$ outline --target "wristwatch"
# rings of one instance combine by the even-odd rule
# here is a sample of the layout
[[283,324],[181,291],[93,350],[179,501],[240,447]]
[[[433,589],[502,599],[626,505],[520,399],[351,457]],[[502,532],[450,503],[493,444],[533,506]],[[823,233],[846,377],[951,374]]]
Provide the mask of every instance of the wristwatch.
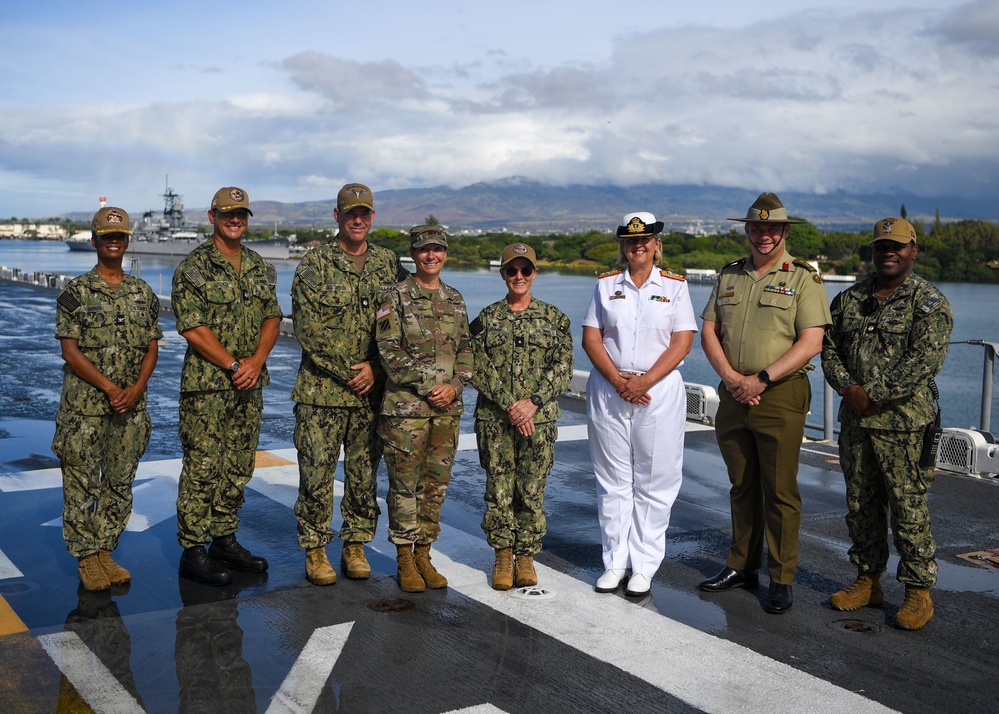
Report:
[[539,409],[545,405],[545,403],[540,394],[531,394],[531,404],[539,408]]
[[239,370],[241,365],[239,359],[233,361],[229,367],[229,371],[233,373]]
[[766,370],[761,370],[757,375],[758,379],[767,386],[771,386],[771,378]]

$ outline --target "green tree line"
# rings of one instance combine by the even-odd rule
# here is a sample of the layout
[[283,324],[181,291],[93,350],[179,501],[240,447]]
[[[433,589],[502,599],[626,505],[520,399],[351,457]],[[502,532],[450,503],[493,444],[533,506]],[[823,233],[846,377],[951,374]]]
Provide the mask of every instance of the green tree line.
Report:
[[[999,227],[986,221],[966,220],[942,224],[936,219],[929,230],[919,220],[913,221],[919,247],[916,269],[920,275],[932,281],[969,282],[990,282],[999,279],[999,269],[990,268],[990,263],[999,267]],[[554,267],[598,273],[616,267],[618,241],[612,232],[589,231],[578,233],[521,236],[510,233],[489,233],[471,236],[449,234],[449,259],[457,263],[484,264],[499,258],[505,245],[522,241],[534,248],[541,263]],[[866,275],[871,269],[870,232],[821,231],[812,224],[792,224],[787,250],[796,257],[817,261],[823,273]],[[671,231],[662,235],[663,267],[682,273],[689,269],[719,269],[725,264],[748,254],[745,234],[740,223],[727,232],[703,236]],[[383,228],[372,231],[369,239],[403,256],[409,256],[408,232]],[[330,241],[333,236],[316,231],[313,237]]]

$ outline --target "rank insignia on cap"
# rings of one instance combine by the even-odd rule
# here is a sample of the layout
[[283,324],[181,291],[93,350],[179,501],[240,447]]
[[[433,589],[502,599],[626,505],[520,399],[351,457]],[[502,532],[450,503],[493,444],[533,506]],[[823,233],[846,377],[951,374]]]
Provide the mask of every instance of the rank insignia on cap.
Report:
[[884,220],[882,229],[884,234],[890,234],[892,226],[894,222],[891,218]]
[[123,219],[122,215],[118,211],[112,210],[107,213],[105,218],[108,224],[118,224],[122,223]]
[[764,209],[760,209],[760,216],[761,220],[768,220],[770,214],[768,209],[762,208]]
[[238,202],[242,202],[245,198],[244,193],[240,189],[236,188],[232,188],[229,193],[230,198],[234,201]]
[[646,224],[639,217],[635,216],[629,222],[627,228],[628,232],[633,233],[642,233],[646,232]]
[[347,192],[352,194],[356,197],[359,198],[367,192],[364,188],[352,187],[348,189],[347,188]]
[[527,253],[527,247],[522,244],[516,244],[511,248],[512,252],[518,254],[522,255]]

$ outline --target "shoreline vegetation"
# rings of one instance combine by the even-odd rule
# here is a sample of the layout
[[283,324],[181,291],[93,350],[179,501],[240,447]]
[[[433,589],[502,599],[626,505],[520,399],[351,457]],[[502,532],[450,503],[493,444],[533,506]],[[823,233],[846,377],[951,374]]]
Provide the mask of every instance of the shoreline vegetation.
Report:
[[[508,232],[469,233],[449,230],[449,259],[452,265],[482,266],[499,259],[504,247],[512,242],[524,242],[536,250],[539,267],[580,274],[598,274],[617,268],[618,242],[612,230],[538,235],[520,235]],[[999,226],[984,220],[963,220],[943,223],[937,218],[929,225],[914,219],[919,249],[917,268],[920,275],[930,281],[991,283],[999,280]],[[788,251],[797,258],[817,262],[823,275],[850,275],[862,278],[870,273],[870,232],[822,231],[810,223],[792,224],[787,244]],[[690,269],[719,271],[723,266],[748,254],[745,235],[740,224],[723,233],[696,235],[670,230],[662,235],[663,267],[685,275]],[[302,226],[281,226],[280,232],[267,225],[251,225],[248,241],[295,233],[298,245],[312,246],[335,239],[332,227]],[[372,242],[392,250],[402,257],[409,257],[409,232],[390,228],[375,228],[368,237]],[[427,223],[435,222],[434,216],[428,216]]]

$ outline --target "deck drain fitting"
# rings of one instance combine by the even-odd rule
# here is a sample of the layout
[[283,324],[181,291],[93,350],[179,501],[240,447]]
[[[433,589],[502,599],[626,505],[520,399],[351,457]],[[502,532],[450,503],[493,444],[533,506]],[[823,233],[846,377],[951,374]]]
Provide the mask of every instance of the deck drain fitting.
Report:
[[875,634],[879,632],[881,628],[864,621],[856,619],[839,619],[830,623],[833,628],[839,630],[852,634],[859,634],[864,635]]
[[537,600],[542,600],[551,599],[555,596],[554,592],[544,588],[536,586],[520,587],[511,593],[513,597],[524,599]]
[[373,601],[368,604],[369,608],[378,612],[391,613],[407,611],[416,608],[416,603],[411,600],[403,598],[384,598]]

